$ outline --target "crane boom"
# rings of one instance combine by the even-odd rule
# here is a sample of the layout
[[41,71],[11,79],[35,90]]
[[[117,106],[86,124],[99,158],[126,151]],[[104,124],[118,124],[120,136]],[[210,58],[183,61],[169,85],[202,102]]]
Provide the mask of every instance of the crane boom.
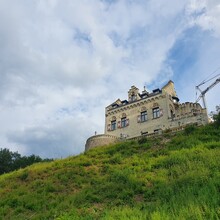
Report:
[[220,82],[220,77],[217,79],[209,86],[204,90],[203,91],[198,87],[200,86],[204,83],[200,83],[197,87],[196,85],[196,89],[197,89],[199,90],[201,94],[200,95],[196,101],[197,103],[202,97],[204,108],[208,109],[207,108],[205,100],[205,94],[212,88],[217,84]]
[[205,92],[207,92],[212,88],[218,83],[220,82],[220,78],[219,78],[217,79],[216,80],[216,81],[206,88],[202,93],[203,95],[207,93]]

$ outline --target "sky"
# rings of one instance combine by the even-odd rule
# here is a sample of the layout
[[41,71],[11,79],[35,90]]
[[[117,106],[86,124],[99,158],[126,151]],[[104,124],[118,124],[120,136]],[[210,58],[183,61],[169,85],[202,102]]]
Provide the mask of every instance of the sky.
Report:
[[[8,148],[13,151],[17,151],[23,155],[35,154],[45,158],[61,158],[82,153],[87,138],[96,132],[101,135],[104,131],[105,107],[118,99],[127,99],[127,92],[133,84],[142,91],[144,86],[150,91],[163,86],[170,80],[174,81],[176,90],[181,102],[191,101],[195,103],[196,97],[195,86],[206,79],[220,73],[220,0],[83,0],[0,0],[0,144],[0,148]],[[209,112],[215,110],[215,106],[220,104],[220,83],[205,94]],[[204,89],[210,85],[211,81],[200,88]]]

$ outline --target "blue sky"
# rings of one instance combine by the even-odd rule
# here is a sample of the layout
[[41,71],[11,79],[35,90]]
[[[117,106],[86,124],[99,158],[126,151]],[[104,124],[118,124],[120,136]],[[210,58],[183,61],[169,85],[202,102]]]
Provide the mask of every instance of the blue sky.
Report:
[[[160,88],[170,79],[174,81],[177,93],[181,101],[195,101],[195,86],[205,79],[220,66],[220,4],[218,0],[172,0],[168,1],[160,0],[137,1],[119,0],[38,0],[28,1],[22,0],[18,2],[10,0],[0,2],[0,95],[0,146],[9,148],[26,155],[35,154],[45,157],[52,157],[59,158],[83,152],[86,139],[95,132],[104,133],[104,108],[118,98],[125,99],[130,86],[135,85],[142,90],[145,85],[148,90]],[[207,102],[209,111],[214,110],[215,106],[220,104],[220,84],[207,93]]]

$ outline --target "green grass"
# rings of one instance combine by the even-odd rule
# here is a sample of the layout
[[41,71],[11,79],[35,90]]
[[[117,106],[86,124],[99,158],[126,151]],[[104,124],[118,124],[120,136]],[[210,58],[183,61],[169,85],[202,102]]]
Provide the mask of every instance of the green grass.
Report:
[[220,128],[210,125],[199,128],[189,128],[181,133],[175,134],[165,134],[164,136],[136,141],[128,141],[91,150],[81,155],[51,162],[36,164],[21,170],[0,176],[0,219],[56,219],[60,220],[81,219],[87,220],[100,219],[106,220],[129,219],[133,220],[140,219],[164,220],[169,219],[220,219]]

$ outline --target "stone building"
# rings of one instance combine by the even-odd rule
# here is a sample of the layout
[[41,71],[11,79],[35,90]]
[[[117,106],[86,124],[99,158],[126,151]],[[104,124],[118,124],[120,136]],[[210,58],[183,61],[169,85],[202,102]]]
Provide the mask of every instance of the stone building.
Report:
[[180,130],[190,124],[203,125],[208,123],[208,118],[206,110],[198,103],[194,103],[188,102],[184,103],[180,103],[175,90],[173,81],[169,81],[165,86],[160,89],[155,89],[150,93],[145,90],[140,93],[138,88],[132,86],[128,93],[128,100],[121,101],[120,98],[110,105],[105,108],[105,133],[101,135],[96,135],[89,138],[86,143],[86,150],[98,146],[109,144],[125,138],[130,139],[143,136],[148,136],[162,133],[166,130]]

